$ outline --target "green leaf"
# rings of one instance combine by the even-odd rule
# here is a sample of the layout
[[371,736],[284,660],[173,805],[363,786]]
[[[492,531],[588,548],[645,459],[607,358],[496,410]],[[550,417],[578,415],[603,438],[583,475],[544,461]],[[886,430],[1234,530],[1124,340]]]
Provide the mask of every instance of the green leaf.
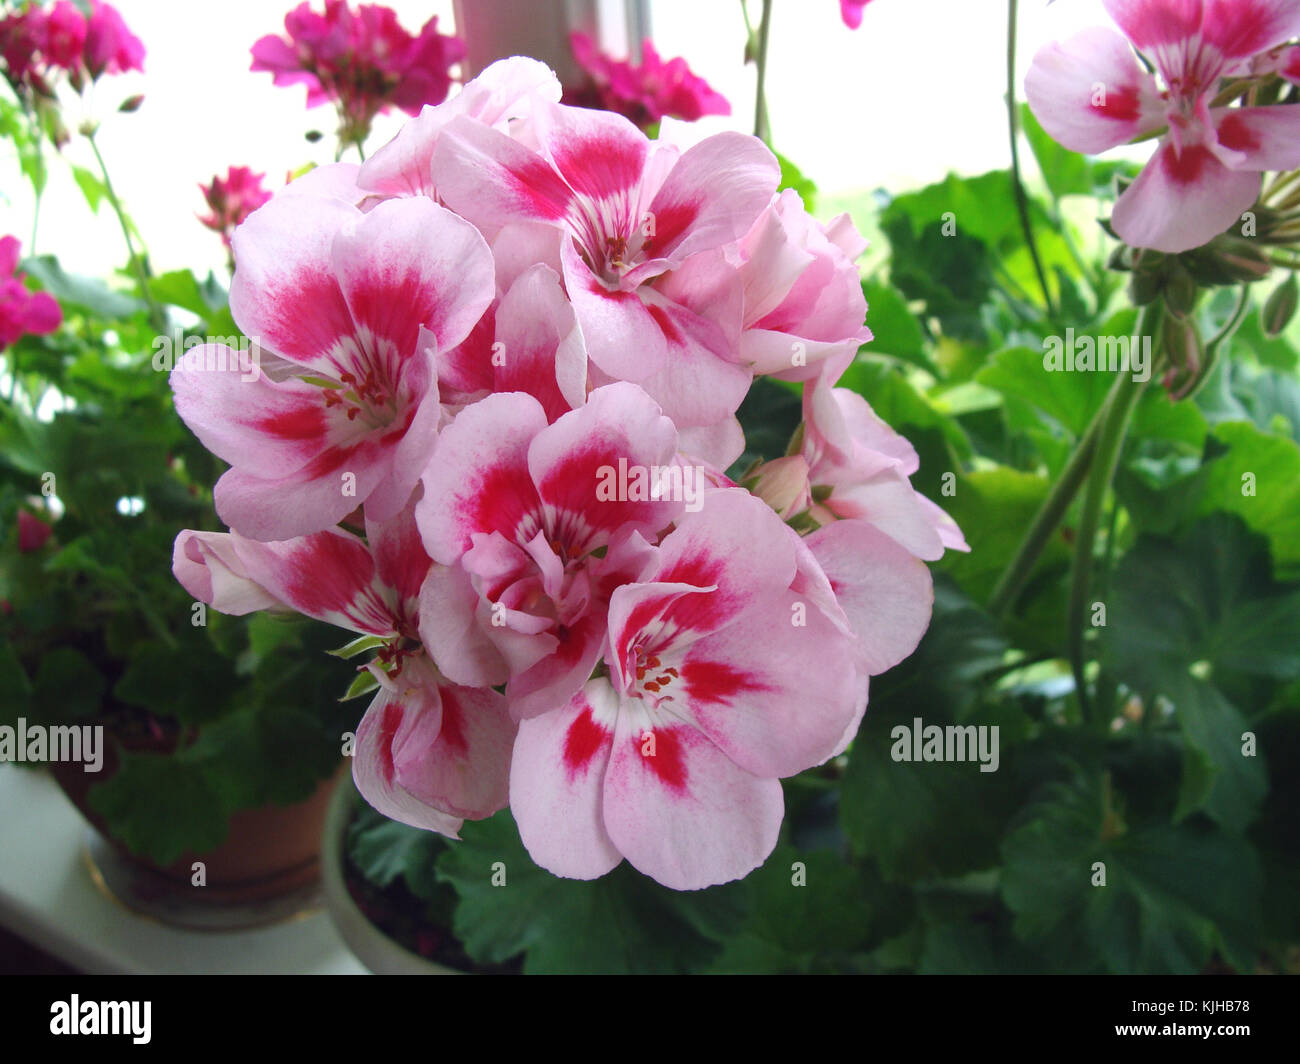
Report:
[[98,668],[82,653],[70,647],[57,647],[42,656],[34,681],[34,705],[43,718],[51,723],[82,720],[102,713],[105,682]]
[[[438,880],[451,884],[460,896],[452,928],[472,958],[481,963],[501,963],[523,953],[525,974],[683,973],[700,969],[718,954],[717,941],[736,928],[743,913],[740,883],[693,892],[674,892],[655,883],[624,864],[605,877],[592,881],[560,879],[534,865],[524,850],[507,810],[487,820],[464,824],[462,842],[448,846],[438,863]],[[493,885],[493,879],[504,875],[504,885]]]
[[97,175],[86,169],[73,164],[71,168],[74,179],[81,191],[86,202],[92,213],[97,213],[100,204],[108,192],[103,182]]
[[112,827],[114,835],[132,852],[162,864],[169,864],[185,853],[207,851],[223,843],[228,829],[227,810],[204,774],[182,760],[166,755],[123,753],[118,771],[109,779],[95,786],[89,794],[89,803]]
[[183,723],[200,724],[217,718],[230,711],[239,684],[228,660],[214,653],[206,640],[186,639],[174,649],[156,644],[144,647],[131,659],[114,689],[115,696],[124,702],[144,708],[158,716],[172,718]]
[[385,637],[372,635],[363,635],[338,648],[329,651],[330,655],[346,660],[379,646],[383,645],[388,641]]
[[358,816],[348,828],[348,856],[367,880],[379,887],[386,888],[400,877],[415,896],[428,899],[441,889],[436,878],[436,862],[448,845],[444,836],[384,818],[379,813],[368,817]]
[[714,974],[803,973],[843,971],[850,954],[868,949],[891,932],[901,929],[911,908],[905,891],[884,885],[875,874],[862,867],[846,863],[838,854],[823,850],[806,851],[780,845],[762,866],[745,879],[749,913],[744,923],[726,939],[723,952],[708,970]]
[[[1045,477],[1002,467],[977,471],[958,478],[954,497],[945,500],[945,508],[963,530],[971,549],[970,553],[948,552],[939,564],[977,602],[987,602],[994,586],[1019,545],[1025,530],[1031,523],[1047,494],[1049,483]],[[1059,533],[1048,541],[1034,572],[1065,565],[1071,552]]]
[[[1216,947],[1239,969],[1252,971],[1256,954],[1261,885],[1259,863],[1251,847],[1242,840],[1202,825],[1126,825],[1106,781],[1090,775],[1048,789],[1003,844],[1002,896],[1015,915],[1015,935],[1071,971],[1125,973],[1193,973],[1204,969]],[[1104,865],[1105,885],[1095,885],[1101,872]]]
[[816,184],[809,178],[790,160],[778,152],[774,152],[780,167],[780,180],[779,189],[793,188],[799,195],[806,210],[810,213],[815,213]]
[[887,355],[920,367],[931,373],[936,371],[926,352],[925,337],[921,325],[903,297],[895,288],[884,282],[863,281],[862,289],[868,305],[867,323],[874,335],[867,350],[872,355]]
[[39,281],[44,289],[58,301],[65,311],[72,306],[95,316],[113,321],[127,318],[143,309],[144,304],[135,298],[112,290],[98,280],[67,274],[53,255],[42,255],[24,259],[21,268]]

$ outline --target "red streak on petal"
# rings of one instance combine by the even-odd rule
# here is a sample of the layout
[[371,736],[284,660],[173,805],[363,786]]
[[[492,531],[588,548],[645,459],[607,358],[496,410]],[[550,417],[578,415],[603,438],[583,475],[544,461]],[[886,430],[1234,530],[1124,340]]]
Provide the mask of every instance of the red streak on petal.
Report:
[[1135,86],[1124,86],[1116,89],[1107,89],[1103,103],[1098,104],[1090,100],[1089,105],[1090,109],[1101,116],[1119,121],[1135,121],[1140,116],[1139,95]]
[[306,440],[323,436],[325,419],[322,410],[314,406],[302,405],[258,420],[252,427],[266,434],[280,439],[293,440]]
[[1224,116],[1218,127],[1218,139],[1221,145],[1234,151],[1245,151],[1255,149],[1260,146],[1260,139],[1244,120],[1238,116],[1230,113]]
[[646,743],[644,735],[636,738],[640,752],[653,749],[653,755],[643,755],[643,759],[659,779],[663,783],[671,789],[681,791],[685,789],[687,774],[685,762],[685,750],[678,733],[681,729],[675,728],[653,730],[653,747]]
[[688,696],[693,701],[730,704],[734,696],[749,691],[767,691],[772,689],[767,685],[754,679],[750,674],[721,662],[688,662],[683,668],[682,680],[685,684]]
[[400,704],[393,702],[385,704],[379,727],[378,746],[381,773],[387,785],[394,785],[395,771],[392,746],[395,735],[403,720],[403,710]]
[[1211,152],[1202,145],[1187,146],[1180,154],[1170,145],[1161,151],[1161,163],[1168,178],[1176,184],[1193,185],[1201,179],[1209,165],[1215,161]]
[[464,731],[464,710],[449,688],[443,687],[439,689],[442,706],[442,719],[439,737],[454,753],[465,754],[469,750]]
[[573,722],[566,733],[563,751],[563,759],[569,770],[570,778],[578,774],[590,761],[606,740],[607,732],[594,720],[590,708],[584,708],[582,712]]

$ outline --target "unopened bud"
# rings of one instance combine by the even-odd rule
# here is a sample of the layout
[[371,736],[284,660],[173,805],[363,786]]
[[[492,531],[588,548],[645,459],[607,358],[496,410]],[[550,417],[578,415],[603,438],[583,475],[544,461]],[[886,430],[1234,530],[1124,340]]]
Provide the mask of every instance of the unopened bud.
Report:
[[138,110],[144,99],[144,94],[135,94],[124,101],[119,106],[118,110],[123,113],[133,113]]
[[1284,330],[1294,317],[1300,297],[1300,287],[1294,274],[1290,274],[1269,296],[1261,310],[1261,324],[1264,332],[1269,338],[1276,337]]

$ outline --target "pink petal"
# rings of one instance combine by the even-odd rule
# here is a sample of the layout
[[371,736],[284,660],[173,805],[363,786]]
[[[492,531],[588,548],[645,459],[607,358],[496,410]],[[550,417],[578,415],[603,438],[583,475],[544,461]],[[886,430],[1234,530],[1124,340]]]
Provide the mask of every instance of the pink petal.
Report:
[[928,566],[880,531],[860,521],[842,520],[821,528],[807,537],[806,543],[822,567],[859,641],[856,656],[860,667],[869,674],[879,674],[893,667],[914,651],[929,624],[934,592]]
[[555,874],[566,878],[595,879],[611,871],[623,859],[605,829],[602,813],[602,792],[619,702],[606,680],[592,680],[568,705],[520,723],[510,773],[510,806],[524,844],[535,863]]
[[1300,166],[1300,109],[1291,105],[1215,109],[1212,113],[1215,122],[1219,144],[1233,154],[1233,158],[1220,158],[1223,163],[1233,169],[1257,171],[1288,170]]
[[179,583],[198,601],[204,602],[223,613],[238,616],[261,610],[284,609],[285,604],[249,577],[230,534],[185,530],[178,535],[174,545],[172,570]]
[[1228,170],[1206,146],[1196,143],[1185,145],[1181,155],[1170,141],[1162,140],[1155,156],[1115,204],[1111,221],[1120,238],[1132,246],[1150,248],[1169,253],[1182,252],[1205,244],[1239,220],[1243,212],[1252,206],[1261,190],[1259,172]]
[[1141,67],[1125,39],[1106,27],[1091,27],[1062,43],[1052,42],[1042,47],[1034,57],[1025,80],[1025,95],[1040,124],[1055,140],[1074,151],[1097,153],[1121,144],[1164,123],[1164,110],[1154,78]]
[[526,515],[536,512],[540,504],[529,470],[528,447],[534,437],[546,426],[546,414],[537,400],[520,392],[489,396],[464,410],[440,435],[431,464],[423,473],[424,495],[415,512],[427,549],[436,562],[451,564],[471,547],[471,534],[497,532],[513,543]]
[[332,262],[356,326],[369,342],[389,341],[391,350],[376,349],[375,358],[391,363],[409,356],[415,350],[421,325],[433,332],[438,348],[451,347],[463,340],[492,300],[495,290],[495,274],[490,250],[476,229],[464,220],[424,198],[410,198],[382,202],[356,224],[340,233],[332,246]]
[[475,687],[500,685],[508,679],[509,671],[500,653],[485,633],[486,626],[491,624],[489,605],[482,600],[464,569],[456,566],[434,566],[428,573],[420,594],[419,635],[441,672],[454,682]]
[[688,725],[674,724],[645,727],[645,721],[625,709],[619,715],[604,785],[603,804],[604,824],[612,843],[638,871],[675,890],[695,890],[741,878],[764,862],[775,846],[784,810],[782,789],[777,779],[760,779],[734,764],[709,740]]

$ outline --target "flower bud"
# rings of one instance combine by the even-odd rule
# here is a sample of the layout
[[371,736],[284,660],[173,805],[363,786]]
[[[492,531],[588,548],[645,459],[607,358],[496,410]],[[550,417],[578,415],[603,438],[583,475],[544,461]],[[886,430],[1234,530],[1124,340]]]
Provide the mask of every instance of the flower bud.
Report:
[[1269,296],[1261,310],[1261,323],[1264,333],[1271,338],[1280,334],[1287,326],[1295,315],[1300,297],[1300,288],[1294,274],[1290,274]]

